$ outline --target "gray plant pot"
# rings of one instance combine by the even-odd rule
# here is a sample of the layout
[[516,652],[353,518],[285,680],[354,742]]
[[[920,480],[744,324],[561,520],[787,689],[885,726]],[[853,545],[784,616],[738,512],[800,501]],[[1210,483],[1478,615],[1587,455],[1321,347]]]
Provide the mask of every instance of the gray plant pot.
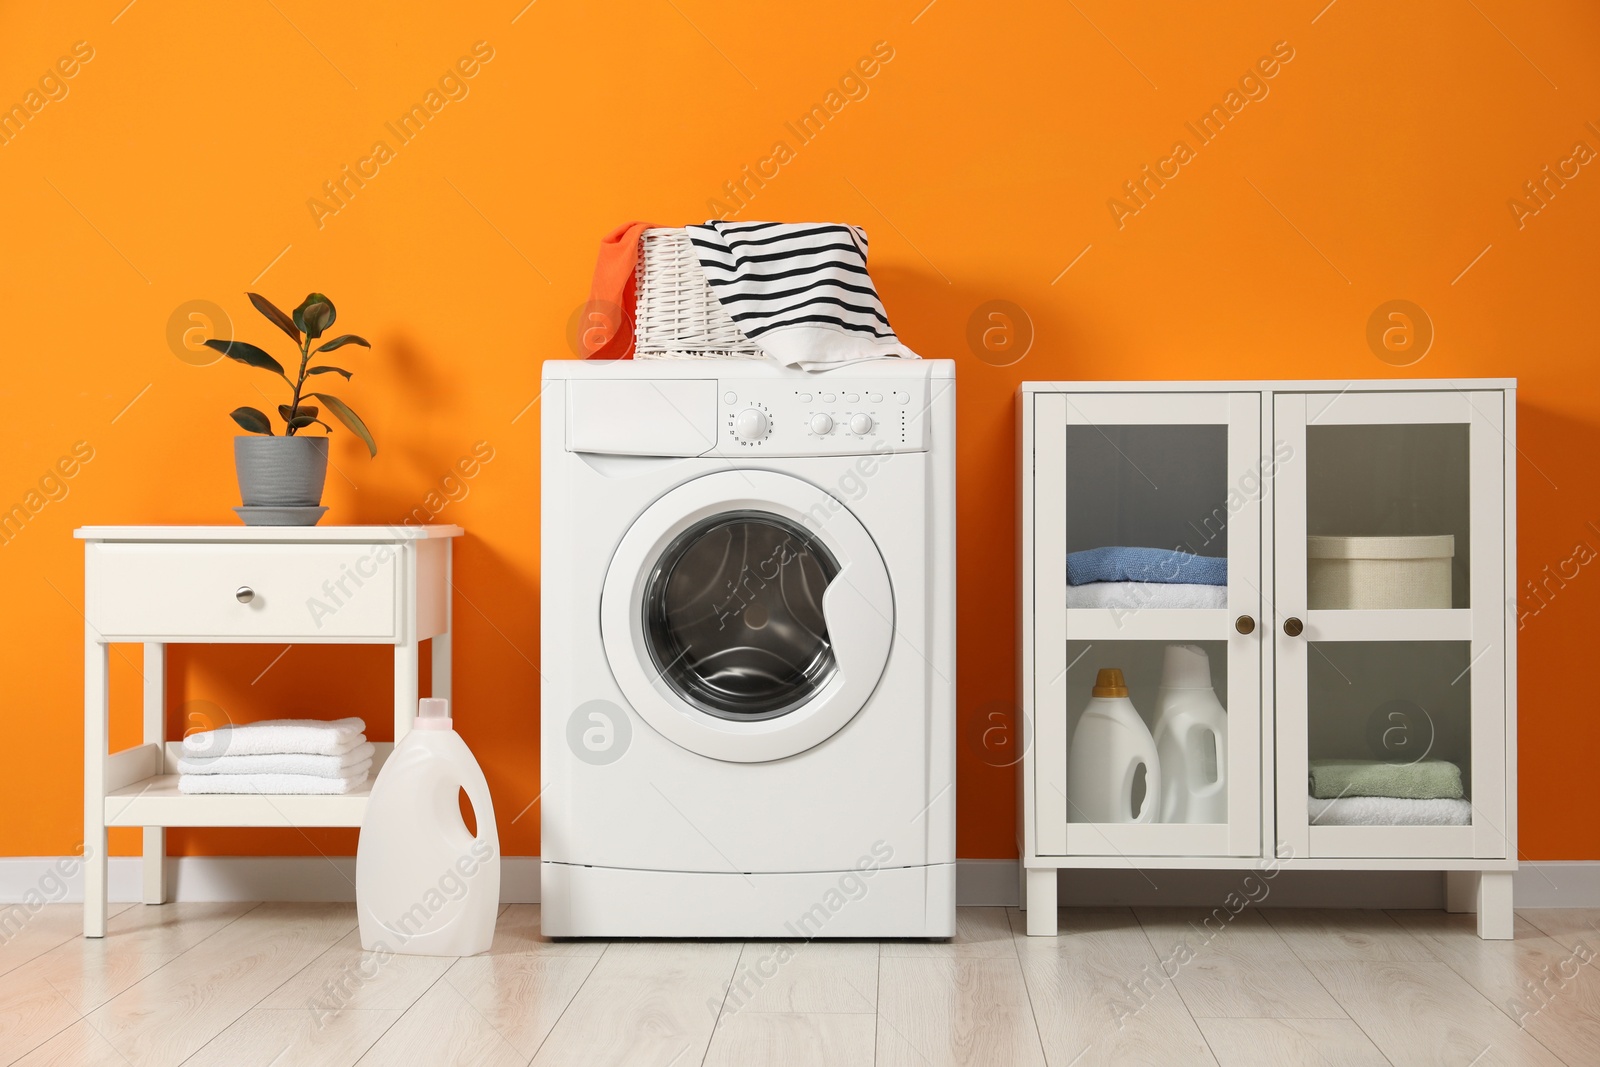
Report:
[[324,436],[276,436],[242,435],[235,437],[235,462],[242,502],[247,507],[314,507],[319,505],[324,486],[328,456],[328,439]]

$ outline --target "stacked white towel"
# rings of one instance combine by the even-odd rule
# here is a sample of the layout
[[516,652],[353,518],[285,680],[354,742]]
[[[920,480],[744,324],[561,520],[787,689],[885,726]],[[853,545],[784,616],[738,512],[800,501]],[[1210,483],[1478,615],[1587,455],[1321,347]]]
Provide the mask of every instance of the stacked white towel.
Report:
[[1469,800],[1445,798],[1430,799],[1349,796],[1340,798],[1322,799],[1308,796],[1308,816],[1311,824],[1321,826],[1466,826],[1472,823],[1472,806]]
[[1147,608],[1218,609],[1227,607],[1228,590],[1226,586],[1202,584],[1116,581],[1112,582],[1095,582],[1067,587],[1066,602],[1068,608],[1119,609],[1129,611]]
[[331,721],[300,719],[272,720],[193,733],[184,738],[182,755],[178,762],[180,792],[188,794],[306,794],[333,795],[349,793],[362,787],[370,774],[375,748],[364,736],[364,721],[352,717]]

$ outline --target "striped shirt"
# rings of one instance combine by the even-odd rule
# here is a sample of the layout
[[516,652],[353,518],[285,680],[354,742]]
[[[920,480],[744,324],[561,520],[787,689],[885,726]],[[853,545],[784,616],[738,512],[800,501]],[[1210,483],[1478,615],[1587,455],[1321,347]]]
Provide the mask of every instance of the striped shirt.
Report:
[[918,358],[895,336],[867,269],[867,236],[861,228],[842,224],[715,222],[686,228],[710,287],[741,331],[772,357],[791,366],[888,357]]

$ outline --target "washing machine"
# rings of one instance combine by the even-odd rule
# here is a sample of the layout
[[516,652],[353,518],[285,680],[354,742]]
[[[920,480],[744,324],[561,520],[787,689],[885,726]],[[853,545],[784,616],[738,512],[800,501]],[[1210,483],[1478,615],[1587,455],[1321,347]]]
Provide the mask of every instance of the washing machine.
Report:
[[543,931],[556,937],[950,937],[955,922],[954,591],[954,374],[951,360],[882,360],[808,373],[754,360],[560,361],[543,364],[541,521],[541,886]]

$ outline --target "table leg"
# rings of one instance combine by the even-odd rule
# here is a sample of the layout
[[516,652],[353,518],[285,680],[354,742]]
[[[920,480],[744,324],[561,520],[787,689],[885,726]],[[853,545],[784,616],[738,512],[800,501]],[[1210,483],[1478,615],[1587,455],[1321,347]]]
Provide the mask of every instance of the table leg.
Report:
[[419,692],[419,645],[414,635],[409,635],[407,639],[394,645],[394,683],[395,743],[399,742],[410,730],[417,711]]
[[84,837],[82,846],[84,879],[84,933],[86,937],[104,937],[107,909],[107,837],[104,812],[106,763],[108,756],[109,688],[108,684],[109,646],[100,642],[95,634],[86,631],[84,671]]
[[432,672],[431,695],[437,698],[452,699],[453,574],[453,547],[447,539],[445,546],[444,588],[443,592],[444,614],[444,630],[431,638],[431,668]]
[[[144,644],[144,742],[161,747],[160,761],[165,761],[166,703],[166,647],[164,643],[152,642]],[[167,900],[166,861],[166,832],[164,827],[143,827],[143,904],[164,904]],[[158,773],[165,769],[158,766]]]

